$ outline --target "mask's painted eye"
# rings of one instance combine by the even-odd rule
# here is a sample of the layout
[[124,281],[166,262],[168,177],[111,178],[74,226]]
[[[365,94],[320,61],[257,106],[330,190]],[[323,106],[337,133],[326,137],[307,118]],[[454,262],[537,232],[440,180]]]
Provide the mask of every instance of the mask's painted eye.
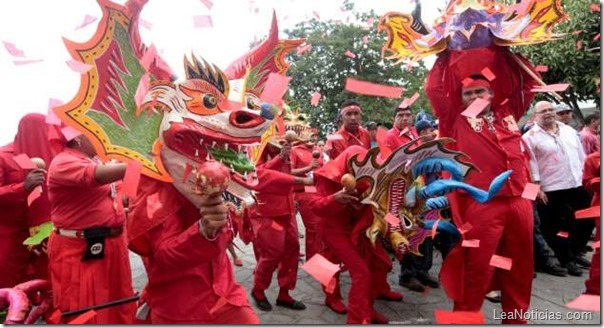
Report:
[[204,106],[208,109],[214,109],[217,105],[217,100],[215,96],[211,94],[205,94],[203,97],[203,102]]

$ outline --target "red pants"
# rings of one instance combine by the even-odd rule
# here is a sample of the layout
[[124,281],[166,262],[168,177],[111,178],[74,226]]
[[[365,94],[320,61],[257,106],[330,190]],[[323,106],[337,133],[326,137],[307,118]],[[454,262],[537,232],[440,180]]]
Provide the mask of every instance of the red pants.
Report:
[[[81,262],[87,243],[85,239],[74,238],[57,235],[53,231],[49,240],[49,246],[50,273],[55,307],[64,312],[129,297],[134,295],[131,280],[131,273],[125,235],[113,238],[106,238],[105,243],[105,258]],[[129,324],[133,322],[136,309],[136,303],[132,302],[122,305],[98,310],[96,317],[90,320],[88,324]]]
[[[589,276],[585,283],[586,289],[586,293],[589,294],[600,295],[601,291],[600,274],[600,266],[601,262],[600,257],[600,247],[598,247],[593,254]],[[596,228],[596,236],[595,240],[600,242],[600,217],[598,217],[595,222]]]
[[[501,290],[502,310],[508,312],[519,310],[526,311],[529,307],[533,274],[533,210],[529,200],[518,197],[497,197],[485,204],[478,203],[466,196],[454,195],[452,204],[454,215],[459,215],[463,222],[469,222],[473,228],[465,234],[464,239],[480,239],[480,248],[463,248],[458,244],[447,257],[441,271],[441,279],[448,296],[454,299],[454,311],[480,311],[486,294],[490,290]],[[490,260],[494,254],[512,259],[512,268],[508,271],[490,266]],[[527,323],[523,320],[513,321],[506,320],[502,323]],[[457,287],[461,288],[460,293],[452,293]]]
[[252,221],[256,237],[253,245],[257,263],[254,273],[254,289],[261,290],[266,290],[270,286],[273,273],[278,267],[278,273],[277,275],[279,287],[291,290],[295,288],[297,278],[299,251],[298,233],[295,218],[292,214],[291,216],[263,218],[256,216],[252,217]]
[[314,255],[323,249],[323,244],[321,236],[321,226],[322,228],[321,218],[315,214],[311,207],[311,200],[315,197],[314,193],[296,192],[295,195],[295,199],[298,204],[298,209],[305,227],[305,252],[307,261]]
[[151,320],[151,324],[230,324],[234,325],[243,324],[260,324],[259,318],[249,305],[240,307],[229,304],[227,304],[216,311],[214,320],[206,322],[188,321],[177,321],[166,319],[157,315],[152,310],[150,316]]
[[[369,240],[363,240],[361,250],[353,245],[349,234],[341,234],[330,232],[326,232],[323,239],[329,251],[326,253],[332,253],[336,257],[327,255],[326,257],[331,260],[338,257],[348,270],[351,276],[351,287],[348,298],[348,305],[347,324],[359,324],[371,322],[371,314],[373,307],[373,300],[382,293],[390,290],[386,276],[392,266],[384,265],[384,255],[389,263],[391,263],[378,240],[375,250],[370,244]],[[339,297],[339,275],[336,275],[338,280],[336,290],[332,295],[327,294],[327,297]]]

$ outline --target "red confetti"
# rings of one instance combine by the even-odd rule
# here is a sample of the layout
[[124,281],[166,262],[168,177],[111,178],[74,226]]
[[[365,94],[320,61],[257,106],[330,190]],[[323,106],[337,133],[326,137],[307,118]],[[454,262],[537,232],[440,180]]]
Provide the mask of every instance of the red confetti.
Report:
[[599,2],[598,4],[596,4],[595,3],[590,5],[590,11],[593,12],[591,13],[600,12],[600,6]]
[[471,117],[473,118],[479,115],[490,103],[490,101],[481,98],[477,98],[460,114],[467,117]]
[[345,53],[346,56],[353,59],[357,57],[356,54],[355,54],[349,50],[347,49]]
[[311,99],[311,105],[313,106],[317,106],[321,98],[321,94],[318,92],[316,91],[312,94]]
[[350,77],[346,79],[345,86],[345,90],[355,93],[359,94],[391,98],[399,98],[404,90],[405,89],[401,87],[387,86],[370,82],[355,79]]
[[509,258],[497,255],[493,255],[490,261],[490,265],[504,270],[510,270],[512,266],[512,260]]
[[600,205],[596,205],[586,209],[580,210],[575,212],[575,218],[578,219],[583,219],[599,217],[600,215]]
[[481,311],[474,312],[466,311],[448,311],[439,309],[435,309],[434,312],[436,324],[484,324],[486,323],[483,315]]
[[530,183],[526,183],[525,187],[521,196],[523,198],[529,199],[534,201],[536,198],[540,189],[540,186],[536,184]]
[[478,248],[480,244],[480,240],[478,239],[473,239],[471,240],[463,240],[461,246],[463,247],[474,248]]
[[496,75],[487,67],[485,67],[481,72],[481,73],[487,80],[492,81],[496,78]]

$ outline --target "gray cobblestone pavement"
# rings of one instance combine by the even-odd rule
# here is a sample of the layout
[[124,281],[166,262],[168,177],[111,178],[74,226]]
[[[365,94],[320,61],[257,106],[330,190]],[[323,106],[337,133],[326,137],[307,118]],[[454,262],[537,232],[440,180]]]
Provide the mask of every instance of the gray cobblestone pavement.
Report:
[[[600,313],[582,312],[569,309],[563,305],[583,293],[587,271],[580,277],[558,277],[538,272],[534,281],[530,309],[542,316],[558,312],[562,314],[562,320],[548,320],[542,319],[528,320],[533,324],[601,324]],[[389,281],[392,289],[404,293],[403,302],[376,301],[375,308],[389,318],[392,324],[434,324],[434,309],[452,310],[452,302],[448,300],[442,289],[430,289],[423,293],[412,292],[398,285],[399,266],[395,263],[393,270],[389,275]],[[334,313],[324,305],[324,297],[319,283],[299,268],[297,287],[291,294],[294,298],[303,302],[308,308],[303,311],[296,311],[274,306],[272,311],[268,312],[257,311],[262,323],[267,324],[345,324],[345,316]],[[245,245],[237,238],[236,245],[242,250],[236,250],[243,262],[243,267],[234,267],[236,278],[249,292],[252,287],[255,262],[251,245]],[[133,280],[134,288],[140,291],[147,281],[145,271],[139,257],[131,253]],[[485,300],[482,311],[488,324],[500,323],[494,318],[501,310],[500,304],[494,304]],[[350,278],[347,271],[341,275],[341,286],[345,301],[350,287]],[[278,291],[275,275],[271,287],[265,292],[270,302],[274,304]],[[438,275],[442,261],[440,253],[435,252],[434,265],[431,272],[434,276]],[[304,238],[300,239],[302,253],[304,249]],[[250,297],[250,304],[254,305]],[[299,225],[303,231],[303,226]]]

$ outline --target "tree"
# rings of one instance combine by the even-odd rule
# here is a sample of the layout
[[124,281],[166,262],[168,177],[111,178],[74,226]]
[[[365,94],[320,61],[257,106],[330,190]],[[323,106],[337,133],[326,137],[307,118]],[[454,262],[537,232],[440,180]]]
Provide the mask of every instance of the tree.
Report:
[[[583,122],[583,117],[577,102],[593,100],[599,109],[600,87],[600,4],[594,1],[586,0],[563,1],[565,10],[570,19],[556,27],[555,31],[566,34],[559,40],[551,41],[542,44],[520,47],[516,50],[522,53],[530,59],[533,64],[548,66],[548,71],[542,74],[543,79],[547,84],[564,83],[570,83],[571,87],[563,96],[564,100],[573,110],[578,118]],[[538,98],[560,102],[548,94],[540,94]]]
[[[364,122],[374,121],[391,127],[393,116],[393,109],[403,100],[366,96],[350,93],[344,90],[344,84],[347,77],[352,77],[376,83],[394,86],[401,86],[405,88],[403,97],[411,97],[415,92],[419,92],[420,98],[412,107],[417,112],[420,108],[428,108],[428,102],[422,90],[427,71],[423,63],[411,69],[408,65],[394,64],[381,58],[381,48],[386,38],[385,32],[378,34],[377,29],[378,16],[372,11],[368,13],[358,13],[353,11],[353,4],[346,2],[343,8],[354,14],[357,23],[344,23],[336,21],[319,21],[315,19],[297,24],[294,29],[285,31],[289,38],[306,38],[306,43],[312,45],[312,50],[302,54],[292,54],[288,59],[293,63],[287,74],[293,77],[290,86],[290,92],[285,99],[292,108],[300,108],[301,112],[309,114],[311,124],[317,128],[322,136],[336,129],[335,122],[339,106],[345,99],[354,99],[362,105]],[[311,95],[317,90],[322,96],[318,106],[311,106],[310,101]],[[356,58],[350,58],[344,54],[348,51],[356,55]],[[366,36],[367,44],[362,41]]]

